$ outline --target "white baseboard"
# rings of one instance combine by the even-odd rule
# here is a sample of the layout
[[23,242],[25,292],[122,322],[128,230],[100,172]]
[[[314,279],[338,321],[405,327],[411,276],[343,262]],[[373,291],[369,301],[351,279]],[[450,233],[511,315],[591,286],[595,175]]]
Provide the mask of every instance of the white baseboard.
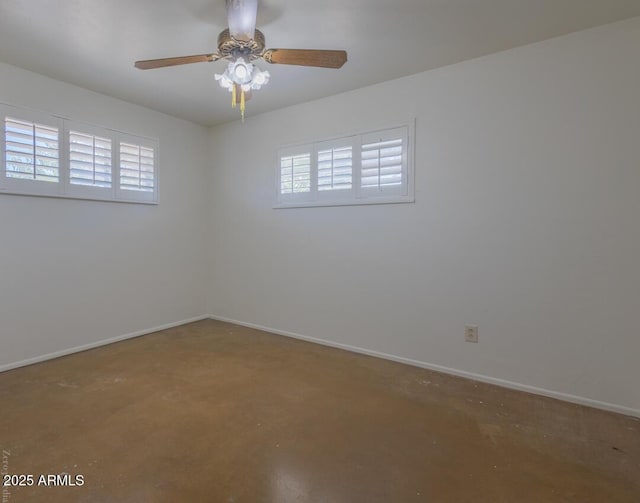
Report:
[[91,349],[140,336],[186,324],[210,318],[209,314],[200,316],[143,330],[102,340],[95,342],[66,349],[8,364],[0,365],[0,372],[6,371],[56,358]]
[[213,319],[280,335],[366,355],[385,359],[418,367],[467,378],[511,389],[527,392],[578,404],[640,418],[640,410],[628,407],[537,387],[484,375],[451,368],[439,365],[345,344],[295,333],[215,315],[203,315],[107,339],[7,364],[0,365],[0,372],[6,371],[87,350],[132,338],[206,319]]
[[220,316],[210,315],[211,319],[217,320],[302,340],[366,355],[385,359],[418,367],[466,378],[507,388],[531,393],[557,399],[568,402],[640,418],[640,410],[619,405],[537,387],[484,375],[451,368],[439,365],[349,345],[323,339],[316,338],[232,319]]

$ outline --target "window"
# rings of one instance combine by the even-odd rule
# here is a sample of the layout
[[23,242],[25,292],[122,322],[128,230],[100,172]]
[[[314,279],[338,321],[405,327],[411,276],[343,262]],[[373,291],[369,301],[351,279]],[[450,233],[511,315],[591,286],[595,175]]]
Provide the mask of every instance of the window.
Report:
[[58,129],[28,121],[5,117],[5,146],[6,152],[5,173],[7,178],[11,178],[51,182],[59,182],[59,152]]
[[325,196],[329,193],[334,195],[338,192],[343,193],[350,193],[353,188],[353,153],[355,138],[352,137],[341,140],[336,140],[320,143],[315,146],[317,169],[317,176],[319,196]]
[[111,148],[112,142],[110,139],[79,132],[73,130],[69,132],[69,155],[70,183],[74,185],[92,186],[106,188],[111,188],[112,184],[112,159]]
[[4,125],[0,139],[0,191],[13,194],[54,196],[129,202],[157,202],[157,163],[158,145],[156,141],[12,106],[0,104],[0,115]]
[[309,153],[298,155],[287,155],[280,158],[280,192],[283,194],[292,194],[309,192],[311,184],[311,158]]
[[120,189],[129,190],[152,192],[154,187],[154,170],[153,149],[127,143],[120,143]]
[[361,188],[363,192],[375,194],[396,194],[403,193],[405,183],[404,178],[406,159],[406,132],[401,128],[372,133],[362,136],[361,147]]
[[119,193],[123,198],[141,200],[152,200],[156,187],[155,154],[155,148],[149,144],[142,144],[125,141],[119,143],[120,160],[119,161]]
[[278,156],[276,207],[324,206],[329,205],[413,202],[412,164],[410,142],[413,131],[412,124],[400,127],[370,132],[362,134],[279,149]]
[[60,165],[60,139],[61,121],[57,118],[35,112],[4,108],[0,104],[0,118],[2,122],[0,141],[0,190],[15,192],[31,191],[39,195],[58,195],[60,191],[61,170]]

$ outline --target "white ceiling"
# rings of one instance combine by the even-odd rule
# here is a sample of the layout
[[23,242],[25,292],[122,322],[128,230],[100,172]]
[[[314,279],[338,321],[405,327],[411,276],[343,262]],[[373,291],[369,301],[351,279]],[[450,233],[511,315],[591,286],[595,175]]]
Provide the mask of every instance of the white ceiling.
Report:
[[[271,82],[248,103],[248,116],[442,66],[602,24],[640,15],[640,0],[261,0],[257,26],[265,33],[268,48],[346,49],[349,61],[339,70],[272,65],[260,61],[259,66],[272,72]],[[212,74],[224,71],[225,62],[196,64],[144,71],[133,68],[134,60],[215,52],[217,35],[226,25],[224,0],[0,0],[0,60],[35,72],[206,125],[213,125],[237,119],[237,110],[231,110],[229,93],[217,87]]]

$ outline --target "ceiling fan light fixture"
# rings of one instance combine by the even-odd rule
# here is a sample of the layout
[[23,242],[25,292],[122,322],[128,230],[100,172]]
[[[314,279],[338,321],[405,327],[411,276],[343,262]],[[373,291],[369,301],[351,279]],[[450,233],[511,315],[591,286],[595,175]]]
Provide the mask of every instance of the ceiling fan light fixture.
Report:
[[234,86],[234,82],[230,79],[226,72],[223,74],[214,74],[214,77],[221,87],[230,91],[231,91]]
[[239,57],[234,61],[230,62],[227,68],[227,71],[231,78],[234,82],[241,85],[246,84],[250,82],[252,78],[252,74],[254,69],[254,65],[245,61],[244,57]]
[[236,107],[236,92],[241,92],[240,101],[242,118],[244,121],[245,101],[245,94],[252,90],[258,90],[263,86],[268,83],[270,76],[269,71],[262,71],[253,64],[245,61],[243,57],[238,57],[229,63],[224,73],[214,75],[215,79],[221,87],[232,93],[232,107]]
[[270,73],[267,71],[261,71],[256,68],[251,83],[251,89],[258,90],[263,86],[267,84],[270,78]]
[[229,63],[223,74],[214,74],[215,78],[223,88],[231,90],[235,83],[244,88],[257,90],[267,83],[270,77],[269,72],[258,69],[254,64],[246,62],[243,57],[240,57]]
[[237,64],[234,69],[234,76],[235,76],[237,80],[241,81],[246,80],[250,73],[246,65],[242,64]]

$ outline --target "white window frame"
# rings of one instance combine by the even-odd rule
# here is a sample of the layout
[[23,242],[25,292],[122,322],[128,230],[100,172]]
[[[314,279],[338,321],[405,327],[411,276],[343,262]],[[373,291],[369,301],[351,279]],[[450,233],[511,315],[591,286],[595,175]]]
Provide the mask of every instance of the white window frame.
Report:
[[[0,103],[0,194],[65,198],[129,203],[158,204],[159,200],[159,140],[123,132],[26,108]],[[58,132],[59,158],[59,182],[48,182],[37,180],[25,180],[6,177],[6,158],[5,145],[6,141],[5,122],[6,117],[57,128]],[[111,139],[112,186],[109,188],[74,184],[70,184],[70,131]],[[152,149],[154,153],[154,190],[150,192],[120,189],[120,142],[132,144]]]
[[[354,205],[409,203],[415,202],[414,193],[414,156],[415,118],[402,123],[339,137],[307,142],[283,147],[277,151],[275,184],[275,201],[273,208],[277,209],[290,208]],[[397,138],[399,134],[403,140],[402,183],[398,187],[361,188],[361,146],[375,139]],[[318,151],[342,147],[352,145],[352,189],[318,191],[318,169]],[[311,153],[311,188],[309,192],[294,194],[280,194],[281,179],[280,161],[282,157],[301,153]]]

